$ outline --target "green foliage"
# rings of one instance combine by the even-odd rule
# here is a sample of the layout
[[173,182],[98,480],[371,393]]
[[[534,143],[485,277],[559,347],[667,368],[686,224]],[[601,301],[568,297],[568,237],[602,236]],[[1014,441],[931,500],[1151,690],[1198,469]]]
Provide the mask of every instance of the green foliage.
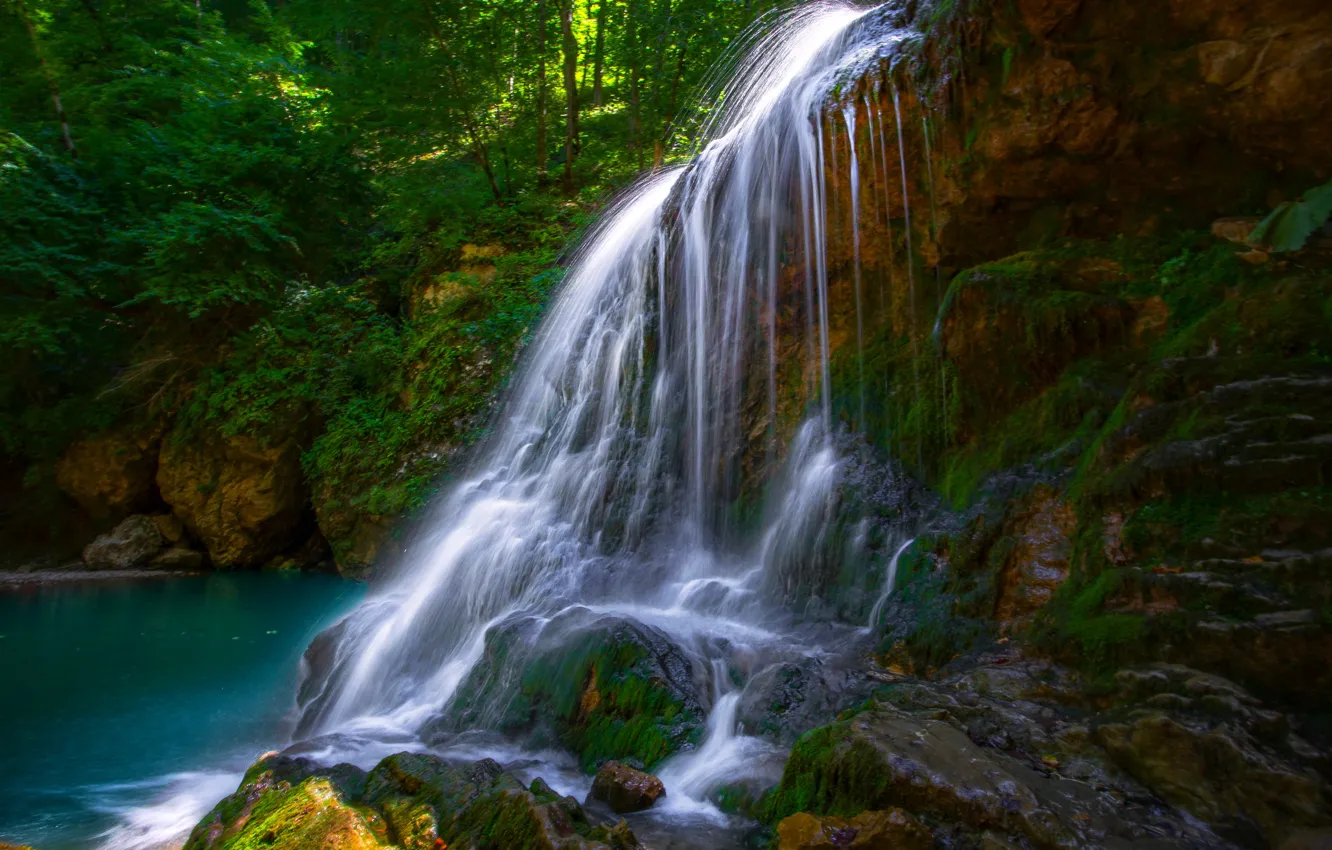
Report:
[[1299,201],[1281,203],[1259,224],[1249,236],[1249,242],[1269,246],[1271,250],[1279,253],[1298,251],[1302,249],[1313,234],[1327,225],[1332,216],[1332,181],[1306,192]]
[[[71,439],[135,417],[176,417],[186,439],[198,428],[302,439],[309,448],[304,462],[322,514],[399,516],[423,502],[451,456],[481,433],[486,411],[559,277],[557,255],[608,196],[680,141],[666,132],[711,63],[769,3],[528,0],[392,0],[388,3],[240,0],[26,0],[0,9],[0,273],[6,295],[0,302],[0,452],[39,480]],[[555,187],[549,177],[564,166],[566,102],[560,11],[569,10],[578,105],[569,187]],[[463,246],[500,246],[493,273],[471,274]]]

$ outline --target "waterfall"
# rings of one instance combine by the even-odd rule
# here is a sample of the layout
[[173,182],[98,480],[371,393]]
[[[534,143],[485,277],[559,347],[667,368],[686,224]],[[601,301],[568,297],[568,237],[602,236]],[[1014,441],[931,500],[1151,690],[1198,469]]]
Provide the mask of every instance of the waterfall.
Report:
[[[299,737],[383,730],[409,735],[442,711],[484,652],[487,628],[521,616],[540,626],[573,607],[617,613],[658,627],[685,648],[714,695],[709,731],[700,749],[669,761],[662,772],[676,800],[700,799],[760,746],[736,733],[736,691],[716,648],[782,640],[783,598],[792,594],[798,572],[829,550],[841,467],[833,442],[828,193],[822,116],[831,90],[872,41],[855,26],[866,10],[827,2],[796,9],[768,22],[718,90],[691,163],[645,177],[610,207],[571,260],[563,287],[529,347],[491,438],[465,480],[439,501],[402,564],[375,589],[368,601],[327,635],[331,660],[305,684]],[[732,508],[761,492],[764,524],[756,533],[739,528]],[[862,347],[859,209],[854,209],[856,344]],[[854,99],[844,114],[850,138],[851,204],[859,206]],[[786,357],[799,364],[797,380],[778,374]]]

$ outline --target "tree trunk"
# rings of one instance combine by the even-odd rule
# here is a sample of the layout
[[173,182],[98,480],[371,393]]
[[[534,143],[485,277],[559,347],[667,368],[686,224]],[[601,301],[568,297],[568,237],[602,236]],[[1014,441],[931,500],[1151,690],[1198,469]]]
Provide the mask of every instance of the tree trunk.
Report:
[[573,29],[574,0],[561,0],[561,20],[563,39],[564,67],[564,81],[567,99],[565,145],[564,188],[567,193],[572,193],[574,188],[573,169],[573,162],[579,146],[578,113],[578,45]]
[[77,159],[78,155],[72,136],[68,120],[63,106],[59,87],[56,79],[42,52],[40,42],[25,4],[18,0],[16,8],[25,26],[33,51],[48,87],[57,120],[61,127],[64,147],[69,151],[73,158]]
[[548,181],[547,166],[549,158],[547,138],[547,106],[548,92],[546,62],[546,47],[547,11],[546,0],[538,0],[538,26],[537,49],[538,56],[537,79],[537,110],[536,151],[538,183],[544,184]]
[[606,12],[609,0],[600,0],[597,15],[596,24],[593,81],[593,104],[598,107],[603,105],[604,42]]

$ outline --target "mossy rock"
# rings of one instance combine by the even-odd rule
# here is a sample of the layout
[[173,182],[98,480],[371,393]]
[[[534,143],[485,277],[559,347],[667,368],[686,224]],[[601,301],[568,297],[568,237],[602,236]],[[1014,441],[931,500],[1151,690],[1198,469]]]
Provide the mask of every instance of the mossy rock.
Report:
[[479,850],[633,850],[640,846],[626,824],[595,824],[572,797],[560,797],[538,778],[529,789],[492,760],[455,764],[429,754],[402,753],[386,758],[368,774],[348,765],[324,768],[304,759],[270,755],[251,768],[237,791],[225,799],[191,832],[185,850],[361,850],[386,846],[408,850],[436,850],[442,845]]
[[529,619],[510,620],[493,628],[486,638],[486,656],[465,680],[437,728],[440,734],[477,727],[527,735],[542,744],[547,736],[577,754],[584,769],[591,771],[611,758],[650,769],[668,756],[701,739],[705,715],[695,689],[692,668],[686,656],[660,631],[631,620],[577,607],[543,624]]

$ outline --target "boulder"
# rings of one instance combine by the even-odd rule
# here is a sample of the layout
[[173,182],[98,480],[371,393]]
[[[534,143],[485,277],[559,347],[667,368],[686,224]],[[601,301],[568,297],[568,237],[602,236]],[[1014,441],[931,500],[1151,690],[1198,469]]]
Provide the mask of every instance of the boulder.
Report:
[[123,570],[145,565],[156,556],[163,546],[163,539],[156,525],[151,518],[141,515],[135,515],[127,518],[111,531],[98,537],[83,550],[83,559],[90,569]]
[[76,441],[69,446],[55,466],[55,479],[58,487],[77,502],[93,518],[103,520],[118,520],[137,511],[149,508],[158,501],[156,478],[160,442],[162,431],[160,425],[155,424],[146,428],[124,428]]
[[933,836],[915,817],[899,808],[883,811],[865,811],[850,819],[831,816],[816,817],[807,813],[798,813],[782,820],[778,826],[778,850],[817,850],[821,848],[856,848],[860,850],[931,850],[934,846]]
[[278,850],[396,848],[407,850],[437,850],[445,846],[488,848],[524,847],[533,850],[634,850],[641,847],[626,824],[594,824],[573,798],[559,796],[538,778],[528,788],[490,759],[455,765],[430,754],[402,753],[386,758],[368,774],[348,764],[324,768],[307,759],[268,755],[248,771],[239,789],[216,806],[192,832],[183,850],[244,850],[259,846]]
[[205,547],[213,564],[224,567],[255,567],[297,542],[302,531],[301,522],[308,498],[300,463],[301,447],[296,440],[266,441],[252,436],[189,438],[178,434],[164,440],[157,477],[162,497],[188,529]]
[[863,702],[872,692],[876,683],[866,675],[861,665],[820,658],[806,658],[772,664],[762,669],[747,681],[737,707],[737,718],[744,733],[768,739],[784,747],[792,745],[799,736],[845,709]]
[[491,628],[486,638],[485,656],[461,683],[443,717],[427,733],[427,740],[436,742],[464,729],[487,728],[524,738],[533,746],[561,745],[578,756],[584,768],[590,771],[609,758],[650,770],[669,755],[700,740],[706,720],[689,660],[664,632],[628,618],[595,612],[584,608],[571,608],[550,619],[517,616]]
[[616,761],[608,761],[596,772],[589,798],[604,801],[617,813],[635,812],[650,808],[666,791],[661,781],[654,775],[638,770]]

